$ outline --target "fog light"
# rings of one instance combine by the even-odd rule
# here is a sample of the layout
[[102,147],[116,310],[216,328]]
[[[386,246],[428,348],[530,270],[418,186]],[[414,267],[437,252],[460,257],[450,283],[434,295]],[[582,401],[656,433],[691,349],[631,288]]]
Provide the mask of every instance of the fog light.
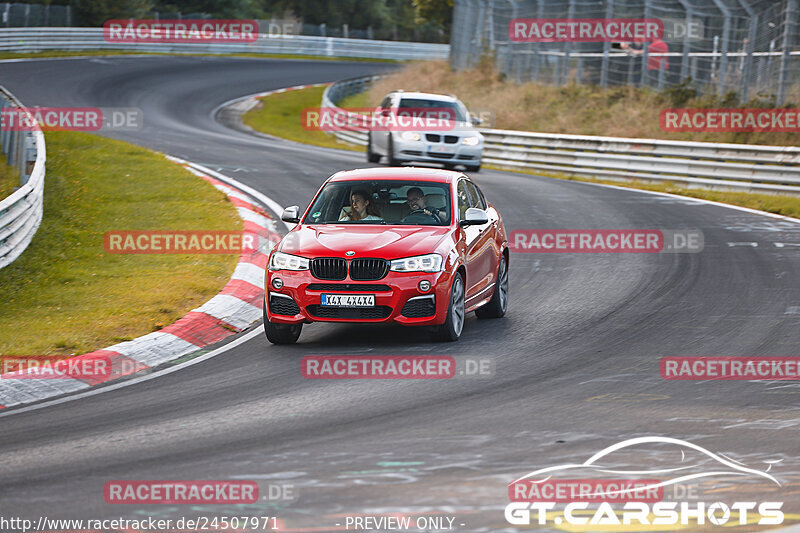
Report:
[[423,280],[419,282],[418,287],[421,292],[426,292],[431,289],[431,285],[430,281],[424,280]]
[[281,278],[276,277],[272,279],[272,285],[276,290],[280,290],[283,286],[284,284]]

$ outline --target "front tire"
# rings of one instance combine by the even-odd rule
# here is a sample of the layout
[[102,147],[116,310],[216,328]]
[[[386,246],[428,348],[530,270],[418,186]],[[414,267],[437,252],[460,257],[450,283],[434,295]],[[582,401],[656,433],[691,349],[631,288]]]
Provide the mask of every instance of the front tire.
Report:
[[500,318],[504,316],[507,309],[509,293],[508,286],[508,264],[505,255],[501,255],[501,259],[498,268],[498,275],[497,280],[492,297],[489,302],[475,311],[476,315],[479,319],[496,318]]
[[369,163],[378,163],[381,157],[380,154],[373,152],[372,147],[372,140],[371,133],[372,132],[368,133],[367,152],[367,159]]
[[465,291],[463,279],[460,273],[456,272],[450,292],[450,300],[445,323],[437,327],[434,333],[434,338],[439,341],[444,342],[450,342],[457,341],[460,337],[462,332],[465,319]]
[[477,173],[480,171],[481,167],[480,163],[479,165],[474,165],[472,166],[468,165],[465,167],[467,172],[470,172]]
[[267,314],[267,304],[265,296],[263,312],[264,326],[264,331],[269,342],[276,345],[293,344],[298,340],[302,330],[302,323],[294,324],[280,324],[269,322]]

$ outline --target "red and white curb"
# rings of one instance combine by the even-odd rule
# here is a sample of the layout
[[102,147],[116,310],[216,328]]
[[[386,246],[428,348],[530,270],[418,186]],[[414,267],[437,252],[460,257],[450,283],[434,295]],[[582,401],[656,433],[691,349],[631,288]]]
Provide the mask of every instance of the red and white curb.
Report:
[[214,110],[214,115],[220,109],[225,108],[236,107],[241,114],[243,114],[250,110],[258,104],[262,98],[272,95],[304,89],[318,87],[326,87],[332,85],[332,82],[314,84],[293,86],[274,90],[249,95],[229,101],[224,103]]
[[257,235],[258,245],[255,250],[242,253],[230,279],[222,291],[198,308],[191,311],[174,323],[156,332],[69,359],[69,363],[78,366],[87,364],[92,368],[100,362],[104,371],[95,375],[63,375],[40,377],[44,372],[27,369],[0,375],[0,408],[16,406],[82,390],[151,368],[192,353],[246,329],[262,318],[265,270],[269,251],[280,239],[274,220],[261,205],[279,213],[280,207],[274,201],[245,185],[205,167],[173,157],[168,157],[227,195],[244,222],[243,233]]

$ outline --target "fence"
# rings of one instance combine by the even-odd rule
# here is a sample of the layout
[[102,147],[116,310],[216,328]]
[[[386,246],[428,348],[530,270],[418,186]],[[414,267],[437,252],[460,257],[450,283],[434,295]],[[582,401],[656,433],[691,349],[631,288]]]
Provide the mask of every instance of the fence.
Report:
[[[505,167],[615,179],[634,179],[677,182],[692,186],[761,192],[800,194],[800,147],[785,147],[619,138],[541,133],[491,129],[479,129],[485,139],[483,162]],[[372,76],[341,81],[329,86],[323,94],[321,107],[334,107],[342,98],[366,89],[378,76]],[[360,131],[336,131],[336,138],[363,146],[367,145],[367,134]]]
[[[488,54],[504,74],[518,82],[535,81],[559,86],[571,82],[581,84],[650,86],[660,89],[689,79],[700,94],[710,93],[721,96],[733,90],[738,101],[743,102],[756,98],[781,105],[791,98],[800,105],[800,37],[798,0],[455,0],[453,31],[451,37],[451,66],[459,69],[471,67]],[[629,51],[621,50],[617,42],[520,42],[519,37],[510,35],[509,25],[513,19],[538,19],[571,18],[632,18],[661,19],[665,28],[660,44],[632,44]]]
[[[348,24],[336,25],[303,23],[302,19],[286,16],[280,18],[263,19],[258,21],[262,33],[274,33],[278,31],[296,35],[351,38],[358,39],[428,42],[447,42],[444,30],[432,24],[415,25],[411,28],[394,26],[374,28],[370,26],[366,28],[351,28]],[[71,6],[19,3],[0,3],[0,27],[68,27],[76,25],[84,25],[82,21],[77,19]],[[213,19],[209,13],[201,12],[186,13],[179,12],[150,11],[136,18],[162,20]]]
[[[19,171],[21,186],[9,196],[0,200],[0,268],[5,267],[16,259],[28,246],[40,224],[43,213],[43,199],[46,155],[44,137],[41,131],[36,126],[34,131],[16,131],[10,128],[0,129],[0,146],[7,159],[7,163]],[[23,105],[10,93],[0,86],[0,114],[10,108],[20,109]],[[32,116],[29,121],[34,122]]]
[[196,42],[174,44],[164,43],[110,43],[105,40],[102,28],[0,28],[0,52],[36,52],[46,50],[127,50],[149,52],[188,53],[246,53],[287,54],[367,58],[396,60],[447,59],[450,46],[446,44],[402,42],[302,36],[260,34],[257,41],[250,43],[211,44]]
[[73,22],[72,10],[70,6],[21,3],[0,3],[0,27],[16,27],[71,26]]

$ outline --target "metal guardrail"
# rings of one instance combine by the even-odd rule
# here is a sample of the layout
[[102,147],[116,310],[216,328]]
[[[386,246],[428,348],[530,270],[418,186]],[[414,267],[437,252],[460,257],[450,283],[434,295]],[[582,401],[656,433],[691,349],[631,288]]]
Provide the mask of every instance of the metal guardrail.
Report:
[[292,35],[280,35],[260,34],[258,40],[251,43],[231,43],[213,44],[196,42],[182,43],[113,43],[105,41],[103,28],[9,28],[0,30],[0,51],[20,53],[60,50],[76,51],[87,50],[117,50],[170,53],[235,53],[284,54],[400,60],[445,59],[449,57],[450,45],[446,44],[387,41]]
[[[482,162],[505,167],[614,179],[633,179],[676,182],[694,186],[763,192],[800,194],[800,147],[769,146],[572,135],[491,129],[478,129],[486,137]],[[329,86],[323,94],[322,107],[335,107],[344,97],[366,89],[378,76],[341,81]],[[335,132],[336,138],[366,147],[367,133],[353,131]]]
[[[31,131],[16,131],[10,128],[0,130],[0,146],[8,164],[19,171],[21,186],[9,196],[0,200],[0,269],[12,262],[24,251],[31,241],[39,226],[43,215],[43,201],[46,153],[44,135],[29,113],[30,122],[34,125]],[[0,112],[4,112],[9,108],[24,109],[23,105],[9,92],[0,85]]]
[[[323,93],[321,107],[326,108],[337,108],[337,104],[347,97],[364,91],[376,80],[382,76],[376,75],[374,76],[362,77],[345,80],[340,81],[328,86]],[[355,129],[333,132],[338,139],[355,144],[363,146],[367,146],[367,133]],[[348,123],[346,117],[355,114],[344,110],[338,110],[333,114],[338,118],[339,116],[343,117],[342,123]]]

